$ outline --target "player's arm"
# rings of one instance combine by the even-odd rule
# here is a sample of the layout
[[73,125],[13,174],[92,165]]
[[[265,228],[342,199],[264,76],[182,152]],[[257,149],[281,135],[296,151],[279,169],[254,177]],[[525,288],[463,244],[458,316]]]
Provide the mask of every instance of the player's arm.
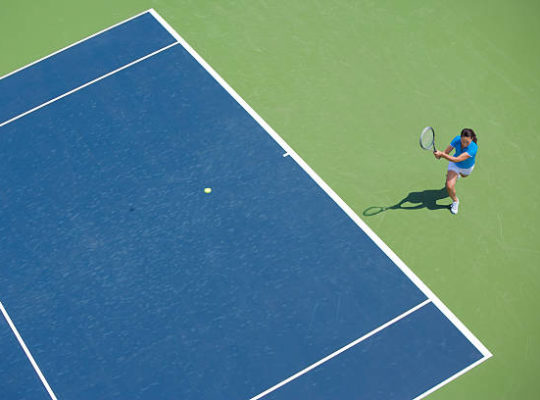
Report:
[[463,161],[471,157],[467,152],[463,153],[456,157],[451,156],[445,152],[437,152],[439,156],[448,160],[449,161],[456,163]]
[[[453,146],[449,145],[448,145],[446,149],[445,148],[444,153],[448,155],[454,148]],[[438,151],[434,153],[435,157],[435,158],[440,159],[442,156],[443,152]],[[439,154],[440,152],[440,156]]]

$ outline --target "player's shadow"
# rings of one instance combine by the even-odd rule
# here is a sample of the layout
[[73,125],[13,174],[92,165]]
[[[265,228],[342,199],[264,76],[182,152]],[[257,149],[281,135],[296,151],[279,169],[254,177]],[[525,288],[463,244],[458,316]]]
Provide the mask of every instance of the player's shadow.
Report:
[[377,206],[372,206],[364,210],[363,215],[366,216],[373,216],[389,210],[416,210],[424,208],[431,210],[449,209],[450,205],[443,205],[437,204],[437,201],[448,197],[448,196],[445,186],[441,189],[431,190],[426,190],[418,192],[411,192],[404,198],[394,205],[385,207]]

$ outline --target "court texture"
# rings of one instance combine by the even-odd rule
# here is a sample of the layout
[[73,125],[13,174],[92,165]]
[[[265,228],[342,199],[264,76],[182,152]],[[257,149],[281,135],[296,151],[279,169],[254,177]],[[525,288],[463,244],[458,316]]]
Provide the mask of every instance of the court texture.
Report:
[[[534,4],[497,2],[486,14],[481,6],[455,2],[451,6],[362,2],[267,3],[262,1],[227,5],[203,2],[167,3],[57,4],[48,11],[10,4],[4,14],[0,92],[0,393],[5,399],[295,399],[536,398],[538,361],[538,210],[535,157],[539,81],[533,67],[538,66],[538,26],[526,23],[540,9]],[[477,129],[480,150],[474,175],[458,183],[461,213],[451,216],[443,187],[445,165],[417,147],[418,134],[427,123],[436,127],[439,149],[465,125]]]

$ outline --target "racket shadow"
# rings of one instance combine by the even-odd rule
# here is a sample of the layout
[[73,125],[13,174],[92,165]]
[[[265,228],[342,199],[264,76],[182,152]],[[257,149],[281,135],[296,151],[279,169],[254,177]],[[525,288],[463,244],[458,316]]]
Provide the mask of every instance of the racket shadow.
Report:
[[373,216],[389,210],[417,210],[421,209],[436,210],[449,209],[451,205],[443,205],[437,204],[437,201],[449,197],[445,187],[441,189],[435,189],[416,192],[411,192],[404,198],[397,203],[391,206],[382,207],[380,206],[373,206],[369,207],[363,211],[363,216]]

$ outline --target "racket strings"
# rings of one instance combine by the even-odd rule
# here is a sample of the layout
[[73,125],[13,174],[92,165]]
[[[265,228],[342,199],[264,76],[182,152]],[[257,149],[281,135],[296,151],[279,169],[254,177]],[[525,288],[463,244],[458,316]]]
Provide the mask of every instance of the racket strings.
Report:
[[420,143],[422,148],[427,149],[432,149],[434,144],[434,133],[432,129],[425,129],[422,133],[420,139]]

